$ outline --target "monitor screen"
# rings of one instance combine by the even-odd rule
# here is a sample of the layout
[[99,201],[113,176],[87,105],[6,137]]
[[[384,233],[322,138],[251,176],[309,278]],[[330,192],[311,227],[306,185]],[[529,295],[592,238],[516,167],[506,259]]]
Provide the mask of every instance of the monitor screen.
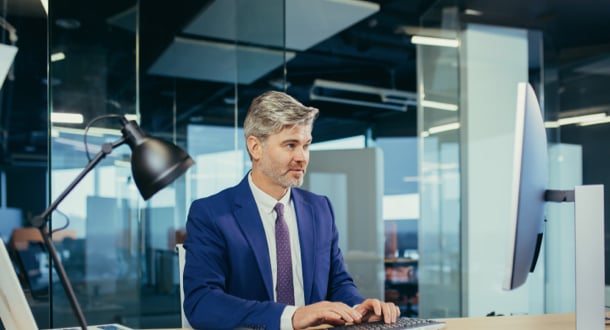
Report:
[[535,93],[530,83],[518,83],[514,152],[514,164],[512,180],[511,203],[511,209],[509,223],[509,247],[507,252],[505,277],[503,288],[509,290],[517,288],[526,282],[529,273],[533,271],[536,264],[541,243],[545,218],[545,194],[548,182],[548,164],[546,131],[540,107]]

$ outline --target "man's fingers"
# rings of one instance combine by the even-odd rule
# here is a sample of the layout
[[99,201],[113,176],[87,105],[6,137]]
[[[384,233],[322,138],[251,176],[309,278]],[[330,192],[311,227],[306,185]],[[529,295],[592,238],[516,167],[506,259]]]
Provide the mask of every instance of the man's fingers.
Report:
[[380,300],[375,299],[373,302],[374,310],[375,314],[380,316],[383,315],[383,308],[382,304]]
[[337,312],[337,313],[342,316],[340,317],[348,323],[360,322],[362,315],[356,310],[344,304],[341,304],[337,306],[332,306],[337,309],[334,311]]
[[346,323],[357,323],[361,322],[362,316],[360,312],[350,307],[343,303],[337,302],[329,302],[325,301],[298,308],[293,317],[293,327],[297,329],[305,328],[322,324],[338,325],[342,325]]
[[384,303],[383,306],[384,322],[387,323],[395,323],[398,317],[399,313],[399,309],[392,303]]

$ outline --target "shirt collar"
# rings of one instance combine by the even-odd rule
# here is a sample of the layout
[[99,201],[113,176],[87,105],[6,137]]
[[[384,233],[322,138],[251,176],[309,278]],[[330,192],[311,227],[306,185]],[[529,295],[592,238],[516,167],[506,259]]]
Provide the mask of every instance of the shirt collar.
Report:
[[248,182],[251,190],[253,194],[255,200],[259,208],[265,212],[270,213],[274,210],[275,205],[279,202],[287,206],[290,201],[291,197],[291,189],[289,188],[286,193],[279,201],[277,200],[260,189],[253,183],[251,175],[251,171],[248,176]]

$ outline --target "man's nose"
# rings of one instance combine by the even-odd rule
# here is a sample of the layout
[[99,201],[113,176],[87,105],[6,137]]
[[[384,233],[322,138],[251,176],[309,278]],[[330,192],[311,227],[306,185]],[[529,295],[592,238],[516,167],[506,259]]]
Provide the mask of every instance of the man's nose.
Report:
[[294,157],[296,161],[302,161],[300,162],[307,161],[308,157],[308,150],[307,150],[303,148],[297,148],[295,151]]

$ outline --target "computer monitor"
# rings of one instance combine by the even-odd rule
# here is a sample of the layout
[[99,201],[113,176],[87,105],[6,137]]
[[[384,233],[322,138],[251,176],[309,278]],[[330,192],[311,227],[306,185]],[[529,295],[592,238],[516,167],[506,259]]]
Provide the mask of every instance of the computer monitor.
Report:
[[23,292],[15,271],[13,264],[5,245],[4,241],[0,239],[0,273],[0,325],[7,329],[38,329],[26,297]]
[[509,225],[509,245],[507,253],[505,277],[503,287],[506,290],[516,289],[526,282],[529,273],[534,271],[541,245],[545,218],[545,194],[548,182],[547,136],[541,111],[535,92],[529,83],[519,83],[517,93],[516,122],[514,145],[514,165],[512,179],[511,203]]

